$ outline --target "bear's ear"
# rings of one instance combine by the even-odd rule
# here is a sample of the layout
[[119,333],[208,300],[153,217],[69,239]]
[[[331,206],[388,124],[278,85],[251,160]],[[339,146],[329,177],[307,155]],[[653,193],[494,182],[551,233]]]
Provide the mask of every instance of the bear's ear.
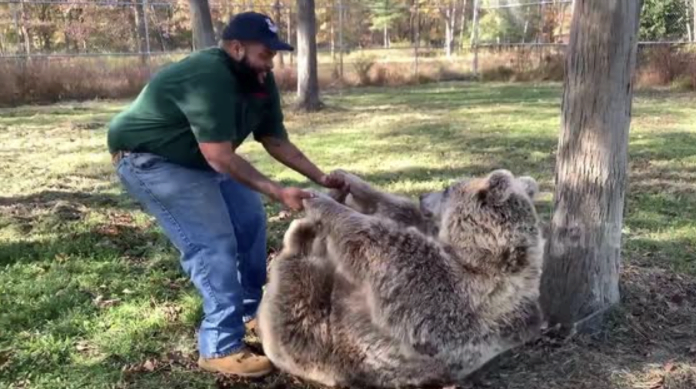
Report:
[[513,176],[509,171],[502,169],[492,172],[487,178],[487,185],[480,189],[478,196],[481,201],[486,203],[499,204],[505,202],[509,197],[511,193],[511,189],[513,182]]
[[538,184],[535,179],[530,176],[522,176],[517,179],[522,183],[522,184],[527,195],[533,200],[538,193],[539,189]]

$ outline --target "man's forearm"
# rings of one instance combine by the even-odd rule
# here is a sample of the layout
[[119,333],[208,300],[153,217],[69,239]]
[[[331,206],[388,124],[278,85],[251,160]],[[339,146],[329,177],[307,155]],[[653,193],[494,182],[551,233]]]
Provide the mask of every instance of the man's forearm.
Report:
[[246,160],[234,153],[230,153],[227,157],[219,161],[209,161],[214,169],[219,172],[225,174],[229,174],[232,178],[256,191],[264,194],[275,200],[279,200],[282,187],[262,174],[257,170]]
[[324,174],[321,170],[306,157],[295,145],[288,141],[269,139],[262,142],[265,148],[271,156],[288,167],[294,170],[308,178],[314,182],[319,183]]

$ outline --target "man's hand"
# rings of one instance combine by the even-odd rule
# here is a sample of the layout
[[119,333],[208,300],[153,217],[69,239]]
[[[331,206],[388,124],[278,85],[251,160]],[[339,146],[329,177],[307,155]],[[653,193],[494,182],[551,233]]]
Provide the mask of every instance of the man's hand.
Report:
[[345,179],[344,175],[339,171],[334,171],[327,175],[324,175],[319,178],[318,183],[323,186],[330,189],[337,189],[343,192],[347,192],[349,188],[348,183]]
[[228,174],[233,178],[243,184],[256,191],[264,194],[295,211],[303,209],[302,204],[302,200],[313,196],[309,193],[297,188],[284,188],[279,184],[269,179],[255,169],[252,165],[232,151],[232,145],[228,142],[223,142],[219,143],[200,143],[199,146],[202,153],[212,168],[220,173]]
[[300,211],[304,209],[303,200],[308,199],[314,197],[314,194],[295,187],[288,187],[280,190],[278,196],[278,200],[287,207],[294,211]]

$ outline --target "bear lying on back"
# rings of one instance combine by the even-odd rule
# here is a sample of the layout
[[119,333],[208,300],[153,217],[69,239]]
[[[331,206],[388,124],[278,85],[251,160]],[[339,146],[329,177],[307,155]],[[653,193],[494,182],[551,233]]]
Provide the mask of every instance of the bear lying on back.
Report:
[[288,373],[329,386],[392,387],[456,384],[496,356],[537,336],[541,323],[538,295],[543,243],[532,199],[537,191],[536,181],[528,177],[516,178],[507,170],[498,170],[482,178],[460,181],[443,191],[422,196],[418,205],[406,199],[377,191],[355,176],[343,172],[350,186],[348,197],[336,199],[321,194],[305,202],[306,217],[293,222],[285,235],[283,249],[271,264],[270,281],[259,311],[259,331],[265,353],[278,368]]

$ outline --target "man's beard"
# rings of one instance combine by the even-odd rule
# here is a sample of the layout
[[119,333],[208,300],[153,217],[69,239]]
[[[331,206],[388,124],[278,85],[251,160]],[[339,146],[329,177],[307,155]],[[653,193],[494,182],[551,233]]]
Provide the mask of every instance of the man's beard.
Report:
[[232,59],[233,67],[233,71],[237,77],[237,81],[243,92],[253,92],[263,90],[264,86],[259,79],[261,74],[266,74],[267,72],[257,70],[249,63],[247,55],[245,53],[243,58],[239,61]]

